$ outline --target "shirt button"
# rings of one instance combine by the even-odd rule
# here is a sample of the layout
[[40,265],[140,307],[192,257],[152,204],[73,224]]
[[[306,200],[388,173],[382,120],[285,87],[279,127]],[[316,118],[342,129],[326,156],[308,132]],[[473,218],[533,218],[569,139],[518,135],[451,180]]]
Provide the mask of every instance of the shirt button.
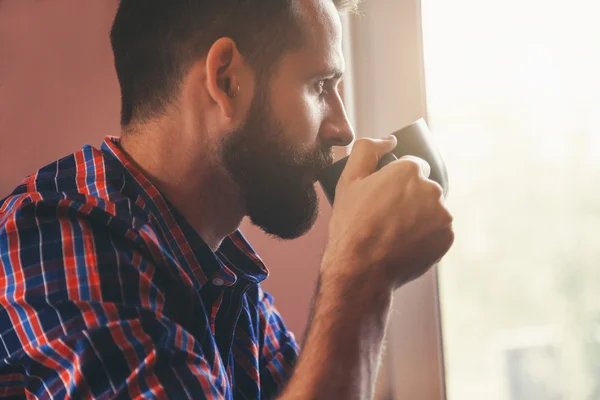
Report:
[[214,278],[212,281],[213,285],[218,286],[222,286],[224,284],[224,280],[220,278]]

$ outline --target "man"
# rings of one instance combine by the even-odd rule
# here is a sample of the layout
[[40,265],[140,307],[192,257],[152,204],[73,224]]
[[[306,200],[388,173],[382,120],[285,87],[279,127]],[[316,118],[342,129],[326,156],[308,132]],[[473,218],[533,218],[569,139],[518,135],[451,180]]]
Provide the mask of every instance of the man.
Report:
[[395,148],[395,138],[357,141],[339,184],[311,320],[301,357],[294,339],[259,283],[268,272],[237,228],[245,215],[269,234],[288,240],[308,231],[317,217],[315,176],[332,161],[331,147],[351,144],[353,137],[337,87],[344,69],[339,13],[356,7],[355,1],[315,0],[121,0],[111,33],[115,64],[122,94],[122,139],[107,137],[100,150],[89,146],[34,173],[0,204],[0,396],[19,398],[201,398],[362,399],[371,397],[393,290],[424,273],[447,252],[453,241],[452,218],[444,206],[440,187],[428,179],[428,165],[417,159],[402,159],[375,173],[378,158]]

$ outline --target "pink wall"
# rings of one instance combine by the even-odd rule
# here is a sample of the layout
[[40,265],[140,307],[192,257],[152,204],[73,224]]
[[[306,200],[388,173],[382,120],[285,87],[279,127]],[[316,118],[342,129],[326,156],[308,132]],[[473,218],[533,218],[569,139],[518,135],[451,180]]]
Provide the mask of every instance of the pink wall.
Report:
[[[0,0],[0,197],[4,196],[25,176],[48,162],[70,153],[87,143],[99,145],[106,134],[119,135],[119,91],[113,68],[108,33],[115,9],[116,1],[55,0],[51,1],[23,0]],[[309,305],[327,232],[328,206],[323,199],[323,214],[310,234],[294,242],[275,242],[245,222],[242,229],[273,273],[263,286],[275,296],[276,303],[290,327],[300,339],[307,319]]]

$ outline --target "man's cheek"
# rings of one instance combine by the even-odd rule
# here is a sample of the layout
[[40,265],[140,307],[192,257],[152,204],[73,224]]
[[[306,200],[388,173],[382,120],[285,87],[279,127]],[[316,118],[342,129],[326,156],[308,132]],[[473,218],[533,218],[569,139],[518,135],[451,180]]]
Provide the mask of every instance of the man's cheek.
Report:
[[316,98],[304,101],[299,107],[291,108],[294,112],[289,119],[285,120],[284,125],[291,131],[290,139],[295,141],[295,145],[299,148],[307,148],[312,147],[316,144],[323,118],[323,113],[316,97],[312,96]]

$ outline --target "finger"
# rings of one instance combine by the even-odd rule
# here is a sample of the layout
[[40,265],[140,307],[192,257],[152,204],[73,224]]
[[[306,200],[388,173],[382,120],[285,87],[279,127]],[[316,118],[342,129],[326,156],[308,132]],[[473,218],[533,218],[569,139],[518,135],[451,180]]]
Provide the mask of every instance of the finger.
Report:
[[407,155],[400,158],[398,162],[407,161],[412,162],[417,164],[419,166],[420,174],[424,177],[428,179],[431,173],[431,167],[428,162],[421,158],[415,156]]
[[340,179],[351,181],[363,178],[375,172],[378,164],[381,157],[394,149],[397,144],[397,138],[392,135],[383,139],[370,139],[366,138],[357,140],[352,150],[346,166]]

